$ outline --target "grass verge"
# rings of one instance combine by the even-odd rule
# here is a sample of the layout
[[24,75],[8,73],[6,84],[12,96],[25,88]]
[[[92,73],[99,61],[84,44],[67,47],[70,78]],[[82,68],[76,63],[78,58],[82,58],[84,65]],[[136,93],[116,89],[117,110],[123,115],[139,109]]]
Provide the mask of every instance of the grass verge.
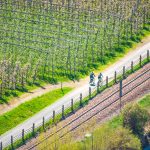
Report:
[[44,108],[50,105],[55,102],[66,94],[72,90],[73,89],[69,87],[65,87],[64,86],[63,91],[60,89],[54,90],[46,94],[39,97],[35,98],[30,101],[24,103],[10,111],[0,116],[0,135],[11,129],[27,119],[35,114]]

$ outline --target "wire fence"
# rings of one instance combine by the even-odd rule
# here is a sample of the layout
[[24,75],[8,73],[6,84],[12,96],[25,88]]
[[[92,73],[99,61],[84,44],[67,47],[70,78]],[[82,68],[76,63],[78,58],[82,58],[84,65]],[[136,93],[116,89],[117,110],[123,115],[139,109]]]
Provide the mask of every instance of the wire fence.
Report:
[[[64,126],[59,129],[58,131],[62,132],[64,134],[57,135],[55,138],[55,140],[46,142],[44,142],[53,136],[53,135],[57,134],[57,131],[53,133],[50,134],[46,137],[41,140],[41,139],[34,145],[27,149],[29,150],[37,148],[41,147],[40,148],[40,150],[48,149],[46,148],[49,147],[53,147],[53,143],[59,150],[59,147],[62,147],[58,145],[61,145],[57,143],[59,141],[65,136],[69,133],[73,131],[79,127],[84,124],[92,118],[97,115],[101,113],[101,114],[107,109],[109,113],[109,110],[108,110],[112,105],[117,106],[119,106],[121,111],[123,105],[126,104],[126,101],[122,99],[123,96],[123,99],[126,95],[130,93],[144,83],[150,79],[149,73],[150,75],[150,69],[146,70],[146,71],[139,75],[135,78],[127,83],[128,84],[122,85],[119,90],[117,90],[107,97],[84,113],[85,114],[81,114],[76,118],[72,121],[68,123]],[[75,122],[79,122],[80,123],[74,126],[74,127],[67,131],[68,126],[70,125],[70,126],[74,124]],[[92,113],[92,109],[95,112],[91,115],[88,115],[90,117],[86,117],[87,116],[88,112],[89,114]],[[102,103],[106,101],[108,102],[107,105],[104,105],[104,103]],[[94,147],[95,145],[92,141],[92,145],[90,146]],[[81,117],[82,117],[82,122],[78,119]],[[121,90],[123,94],[120,97]],[[97,110],[98,111],[94,110],[97,107],[99,108]],[[86,115],[85,117],[85,119],[83,119],[84,115]],[[92,138],[89,140],[94,140]],[[122,81],[121,79],[120,84]],[[93,136],[93,134],[90,135]],[[98,106],[102,106],[100,107],[99,107]],[[85,140],[84,138],[83,140]],[[86,146],[85,144],[84,146]],[[93,149],[92,147],[91,149]],[[64,131],[61,131],[62,130]]]
[[[101,92],[105,89],[113,85],[119,81],[126,78],[127,76],[143,66],[145,64],[149,62],[150,61],[149,50],[147,50],[147,52],[142,54],[141,56],[130,63],[126,66],[123,66],[123,68],[119,68],[116,72],[115,70],[114,76],[108,77],[107,75],[106,79],[104,79],[102,84],[101,86],[98,82],[97,85],[98,86],[90,87],[89,88],[82,91],[81,91],[80,95],[79,95],[68,101],[61,106],[60,106],[56,109],[50,114],[48,114],[43,117],[41,117],[41,120],[37,120],[37,121],[33,123],[33,125],[25,129],[22,129],[22,131],[14,133],[12,131],[12,136],[11,136],[3,141],[2,142],[3,139],[1,138],[0,146],[0,150],[4,150],[2,149],[8,147],[11,149],[13,149],[23,144],[29,140],[30,139],[37,136],[38,134],[44,130],[44,131],[49,128],[53,126],[60,121],[66,117],[79,109],[88,103],[88,101]],[[126,86],[128,85],[124,85],[124,87]]]
[[[79,115],[74,119],[69,122],[63,126],[62,126],[55,132],[51,133],[46,137],[41,140],[41,139],[34,145],[27,149],[30,150],[34,148],[37,148],[37,146],[40,146],[40,149],[45,149],[47,146],[51,145],[63,137],[67,134],[71,132],[98,114],[108,108],[112,105],[116,103],[118,103],[119,106],[120,104],[120,110],[123,104],[125,104],[125,101],[123,101],[122,102],[121,97],[124,97],[142,84],[149,80],[150,78],[149,74],[150,72],[150,67],[149,69],[145,71],[139,75],[135,78],[125,84],[126,85],[121,84],[122,83],[122,79],[120,82],[120,85],[119,89],[115,90],[114,92],[104,99],[102,100],[98,103],[88,110],[87,110],[83,113]],[[54,135],[61,131],[64,133],[59,136],[56,138],[55,136],[55,141],[47,142],[49,143],[45,145],[45,143],[43,144],[43,142],[50,138]],[[67,128],[72,125],[76,123],[74,122],[77,122],[75,126],[67,131]],[[89,114],[93,112],[91,111],[94,110],[94,112],[92,115],[88,115],[90,117],[87,117],[87,116],[88,112]],[[95,108],[99,106],[103,107],[101,108],[99,107],[96,111]],[[103,103],[107,101],[108,103],[105,104]],[[65,130],[65,132],[64,132],[61,130]],[[84,116],[85,114],[85,118],[84,120]],[[79,119],[82,118],[81,120]],[[82,119],[82,123],[81,121]],[[124,94],[121,94],[122,93]],[[43,145],[43,148],[42,147]]]

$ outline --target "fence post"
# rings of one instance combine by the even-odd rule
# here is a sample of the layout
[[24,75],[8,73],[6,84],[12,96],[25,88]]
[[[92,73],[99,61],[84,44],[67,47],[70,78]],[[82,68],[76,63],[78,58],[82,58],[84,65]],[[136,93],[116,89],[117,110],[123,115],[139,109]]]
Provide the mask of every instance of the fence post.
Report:
[[106,78],[106,88],[108,88],[108,75]]
[[99,93],[99,88],[100,84],[99,86],[99,80],[97,83],[97,93]]
[[80,93],[80,107],[82,107],[82,93]]
[[45,119],[43,115],[43,129],[45,132]]
[[23,145],[25,143],[24,130],[23,128],[22,130],[22,139]]
[[142,66],[142,56],[140,54],[139,63],[141,69]]
[[123,79],[125,79],[126,78],[125,73],[126,69],[124,65],[123,68]]
[[89,87],[89,101],[91,98],[91,87]]
[[134,70],[133,65],[133,60],[131,63],[131,71],[133,74]]
[[11,146],[12,150],[14,150],[13,140],[13,136],[11,136]]
[[149,55],[149,50],[147,50],[147,60],[149,63],[149,57],[150,53]]
[[74,106],[73,108],[74,103],[72,98],[71,100],[71,110],[73,114],[74,110]]
[[2,142],[0,142],[0,150],[4,149],[3,148]]
[[33,122],[32,131],[32,135],[35,136],[35,124]]
[[115,70],[114,79],[115,83],[117,83],[117,72]]
[[62,105],[62,119],[64,119],[65,118],[64,113],[64,105]]
[[55,123],[55,110],[53,110],[53,123]]

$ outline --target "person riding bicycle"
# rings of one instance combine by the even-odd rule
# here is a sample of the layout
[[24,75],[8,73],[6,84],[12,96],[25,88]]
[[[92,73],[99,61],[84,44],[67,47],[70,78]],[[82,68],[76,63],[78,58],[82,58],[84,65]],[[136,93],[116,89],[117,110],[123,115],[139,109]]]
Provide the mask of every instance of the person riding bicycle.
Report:
[[98,81],[102,82],[103,78],[103,74],[101,72],[98,76]]
[[92,82],[94,80],[95,76],[96,75],[92,72],[91,71],[90,78],[90,82]]

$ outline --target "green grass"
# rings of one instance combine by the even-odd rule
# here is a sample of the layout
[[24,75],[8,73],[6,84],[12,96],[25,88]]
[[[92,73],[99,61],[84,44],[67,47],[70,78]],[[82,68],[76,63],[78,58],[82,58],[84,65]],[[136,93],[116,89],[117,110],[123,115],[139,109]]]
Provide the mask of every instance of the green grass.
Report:
[[35,114],[44,108],[50,105],[55,102],[60,98],[64,96],[66,94],[72,90],[73,89],[69,87],[65,87],[64,89],[63,87],[63,91],[60,89],[54,90],[42,96],[35,98],[30,101],[24,103],[10,111],[0,116],[0,135],[11,129],[27,119]]
[[146,95],[143,99],[139,101],[139,105],[142,107],[147,109],[150,110],[150,95]]
[[40,87],[42,87],[47,84],[49,83],[43,81],[39,81],[39,82],[33,84],[27,83],[29,84],[26,84],[24,88],[18,88],[15,90],[8,90],[3,97],[2,99],[0,96],[0,104],[8,103],[8,102],[17,97],[19,97],[24,94],[32,91]]

